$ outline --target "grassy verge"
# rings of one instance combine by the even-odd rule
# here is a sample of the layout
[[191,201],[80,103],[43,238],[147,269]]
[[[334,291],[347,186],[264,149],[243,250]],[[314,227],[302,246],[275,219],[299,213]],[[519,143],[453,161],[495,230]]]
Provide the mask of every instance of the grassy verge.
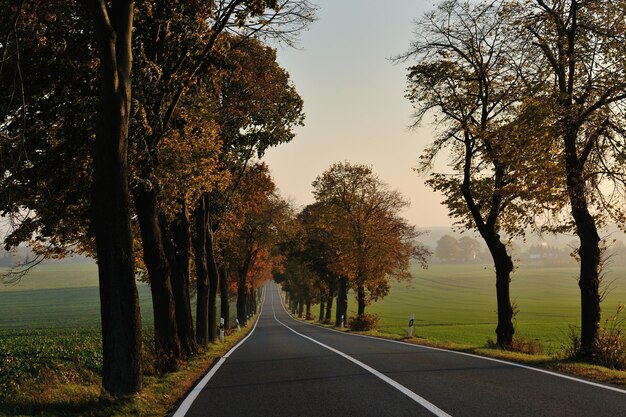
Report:
[[[0,360],[4,366],[0,368],[0,382],[4,392],[0,392],[0,416],[69,416],[101,417],[110,416],[163,416],[170,412],[216,360],[222,356],[251,330],[254,319],[240,332],[232,332],[226,336],[225,342],[213,344],[183,365],[178,371],[164,375],[155,375],[148,372],[144,377],[144,388],[141,394],[123,399],[108,399],[102,397],[99,373],[101,366],[100,348],[95,330],[75,331],[59,336],[60,329],[44,330],[37,333],[16,332],[0,334]],[[28,345],[20,344],[28,341]]]

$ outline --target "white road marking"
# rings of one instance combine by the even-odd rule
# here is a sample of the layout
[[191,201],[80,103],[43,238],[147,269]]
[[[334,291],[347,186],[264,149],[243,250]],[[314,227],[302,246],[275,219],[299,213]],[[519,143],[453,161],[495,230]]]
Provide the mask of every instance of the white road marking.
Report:
[[263,311],[264,300],[263,300],[259,314],[253,328],[248,335],[233,347],[222,357],[219,360],[193,389],[189,393],[175,412],[171,417],[184,417],[191,407],[193,403],[200,393],[230,355],[248,339],[253,333],[256,328]]
[[[342,352],[298,332],[282,322],[276,317],[273,300],[274,298],[274,291],[271,292],[272,304],[272,309],[275,320],[280,324],[292,332],[339,355],[359,366],[393,387],[407,396],[438,417],[451,417],[451,416],[436,406],[407,388],[373,368]],[[285,310],[285,308],[281,298],[281,304]]]
[[421,345],[394,340],[371,336],[344,332],[329,328],[316,325],[295,319],[286,309],[281,299],[281,304],[283,308],[291,318],[305,324],[316,328],[335,332],[343,335],[366,338],[384,342],[393,343],[409,346],[418,349],[432,350],[466,356],[479,359],[504,364],[524,369],[549,375],[608,390],[626,394],[626,390],[619,388],[590,381],[570,376],[547,370],[494,358],[487,357],[469,353]]

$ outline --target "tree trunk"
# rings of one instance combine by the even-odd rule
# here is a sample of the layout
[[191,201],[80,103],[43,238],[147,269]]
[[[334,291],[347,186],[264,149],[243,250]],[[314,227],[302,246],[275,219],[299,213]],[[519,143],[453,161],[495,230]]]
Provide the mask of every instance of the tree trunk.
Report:
[[195,339],[190,297],[190,270],[191,238],[189,218],[186,206],[183,201],[182,208],[176,219],[172,222],[171,227],[173,242],[173,267],[172,286],[175,302],[177,324],[180,342],[183,349],[187,356],[195,354],[197,348]]
[[246,279],[246,274],[240,271],[239,275],[237,291],[237,318],[241,326],[245,325],[247,320],[246,317],[246,294],[247,290]]
[[298,300],[298,318],[302,318],[303,317],[304,309],[304,302],[302,297],[301,296]]
[[334,294],[335,282],[335,280],[331,278],[328,282],[329,286],[329,290],[327,300],[326,308],[325,321],[326,323],[330,323],[332,319],[332,310]]
[[324,297],[320,299],[320,307],[319,318],[319,322],[322,323],[325,321],[325,297]]
[[565,137],[567,182],[567,189],[577,234],[580,241],[579,255],[580,259],[580,266],[579,285],[581,296],[581,346],[580,357],[591,358],[593,351],[594,345],[598,335],[598,330],[601,317],[600,298],[600,268],[601,260],[600,239],[595,221],[589,210],[586,195],[586,186],[583,169],[580,165],[576,151],[576,138],[578,134],[578,129],[571,129]]
[[132,56],[131,47],[133,12],[133,1],[117,1],[107,9],[105,1],[89,0],[88,4],[93,21],[100,61],[101,84],[95,145],[93,155],[93,177],[91,193],[91,215],[96,238],[100,299],[103,355],[102,383],[104,390],[115,396],[131,395],[142,390],[142,332],[133,254],[133,239],[131,229],[128,178],[128,132],[131,97],[131,76]]
[[207,229],[206,252],[208,270],[209,274],[208,315],[209,341],[215,341],[217,337],[217,292],[219,280],[219,274],[214,251],[214,235],[209,222],[209,226]]
[[311,320],[311,301],[308,297],[306,300],[306,314],[305,316],[307,320]]
[[488,247],[493,258],[496,271],[496,282],[497,310],[498,322],[496,330],[497,339],[496,342],[498,346],[505,348],[511,348],[513,337],[515,331],[512,320],[513,318],[513,312],[510,299],[510,275],[513,269],[513,264],[511,258],[506,251],[506,247],[499,239],[498,235],[494,233],[487,241]]
[[228,289],[228,278],[227,267],[224,263],[220,268],[220,279],[219,283],[220,293],[220,308],[221,316],[224,320],[224,325],[225,329],[230,329],[229,321],[230,309]]
[[344,317],[343,323],[345,324],[347,317],[347,306],[348,284],[348,279],[341,277],[339,281],[337,297],[336,320],[336,326],[340,326],[341,322],[342,322],[341,317]]
[[366,301],[366,297],[365,290],[364,286],[360,285],[359,285],[357,289],[357,295],[358,311],[357,313],[358,317],[362,317],[365,313]]
[[157,208],[157,196],[154,190],[137,190],[134,193],[136,210],[141,232],[144,262],[148,271],[153,304],[155,337],[155,349],[157,357],[157,368],[162,371],[171,371],[177,369],[178,361],[181,357],[181,348],[178,335],[176,320],[174,300],[171,283],[171,271],[163,243],[163,235],[161,230]]
[[194,217],[195,217],[194,226],[195,231],[193,239],[195,260],[196,276],[197,299],[196,306],[196,342],[201,346],[207,346],[209,338],[208,328],[208,310],[209,288],[208,267],[206,255],[206,249],[208,222],[205,197],[201,197],[195,210]]

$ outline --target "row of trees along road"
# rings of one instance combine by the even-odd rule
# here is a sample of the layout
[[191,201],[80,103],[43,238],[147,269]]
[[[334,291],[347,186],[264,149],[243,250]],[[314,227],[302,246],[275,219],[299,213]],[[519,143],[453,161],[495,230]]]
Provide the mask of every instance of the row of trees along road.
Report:
[[340,323],[342,316],[347,319],[347,293],[350,288],[354,289],[357,297],[358,309],[356,320],[363,320],[367,304],[388,294],[390,278],[405,279],[410,277],[409,268],[411,259],[417,260],[425,268],[428,251],[416,242],[419,233],[398,214],[409,204],[399,192],[391,189],[375,175],[370,167],[346,162],[334,164],[313,182],[315,202],[301,210],[292,227],[291,240],[284,245],[283,252],[286,259],[283,273],[277,276],[288,296],[290,307],[302,315],[305,306],[307,317],[311,315],[310,307],[313,302],[320,302],[320,321],[331,321],[330,312],[336,295],[336,324]]
[[[495,265],[498,309],[497,343],[504,347],[511,344],[513,332],[509,285],[513,264],[505,243],[531,226],[557,232],[568,231],[576,233],[579,239],[581,310],[581,357],[591,357],[600,321],[600,273],[603,257],[598,229],[608,221],[624,224],[624,197],[626,174],[624,167],[624,108],[626,101],[626,1],[543,0],[470,2],[462,0],[446,0],[416,23],[416,37],[407,52],[396,59],[400,62],[416,61],[409,69],[407,97],[416,107],[415,122],[419,123],[428,115],[433,117],[441,135],[423,153],[420,171],[432,171],[428,184],[445,195],[445,203],[458,224],[478,231],[487,244]],[[452,156],[452,163],[446,172],[433,172],[435,157],[445,150]]]
[[[303,122],[302,103],[286,72],[277,65],[275,51],[261,42],[265,40],[292,44],[301,30],[314,20],[315,8],[305,0],[223,0],[208,2],[165,0],[147,2],[91,0],[86,2],[4,2],[0,10],[3,28],[1,86],[2,114],[0,200],[2,214],[11,220],[12,228],[4,243],[9,248],[28,241],[42,257],[62,256],[75,251],[90,254],[98,259],[103,345],[103,388],[113,395],[137,393],[142,388],[141,323],[135,279],[138,272],[144,272],[152,293],[157,368],[164,372],[175,369],[179,363],[215,338],[217,318],[216,295],[219,287],[222,301],[221,314],[228,319],[229,277],[237,275],[239,320],[243,325],[254,304],[255,277],[263,276],[272,265],[268,242],[249,232],[262,233],[268,205],[281,206],[265,166],[250,162],[261,157],[267,148],[293,139],[292,129]],[[197,323],[193,325],[189,290],[195,274],[197,290]]]

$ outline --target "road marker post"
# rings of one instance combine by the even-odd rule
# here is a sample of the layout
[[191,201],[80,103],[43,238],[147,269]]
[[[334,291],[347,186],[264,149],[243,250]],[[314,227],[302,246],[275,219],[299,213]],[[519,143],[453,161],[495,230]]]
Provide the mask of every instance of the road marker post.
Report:
[[344,315],[341,315],[340,328],[344,328]]
[[408,331],[408,337],[412,337],[413,333],[414,321],[414,313],[411,313],[409,318]]
[[236,319],[237,329],[238,333],[241,329],[240,324],[238,319]]
[[222,316],[220,319],[219,332],[219,337],[221,342],[223,343],[224,341],[224,330],[225,320]]

